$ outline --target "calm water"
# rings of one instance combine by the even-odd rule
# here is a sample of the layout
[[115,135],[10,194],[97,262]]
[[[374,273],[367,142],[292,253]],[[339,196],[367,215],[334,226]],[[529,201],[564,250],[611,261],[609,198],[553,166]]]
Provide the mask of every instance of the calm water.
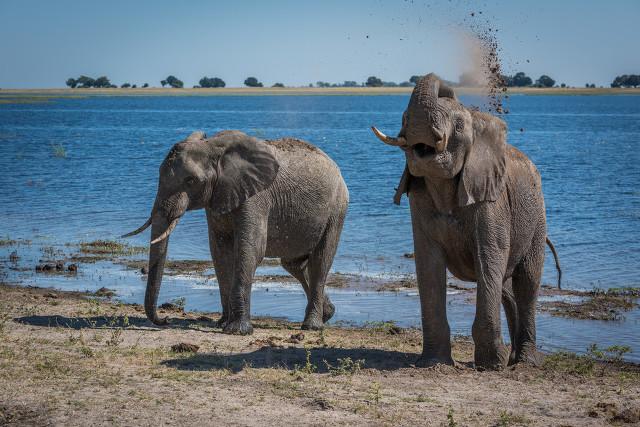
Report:
[[[373,123],[391,135],[397,132],[408,95],[394,96],[117,97],[57,100],[48,104],[0,104],[0,197],[5,201],[0,212],[0,236],[33,240],[35,245],[58,245],[101,238],[111,239],[142,224],[148,216],[156,190],[157,168],[171,146],[198,128],[211,134],[224,129],[238,129],[262,138],[297,136],[318,145],[339,164],[350,191],[351,203],[333,270],[374,276],[413,273],[413,263],[401,254],[413,251],[407,200],[399,207],[392,204],[393,192],[404,166],[401,151],[381,144],[368,129]],[[509,141],[532,158],[542,175],[549,231],[561,258],[566,288],[637,286],[640,267],[640,96],[512,96],[509,101]],[[638,315],[630,312],[625,322],[613,324],[560,320],[541,315],[541,342],[551,348],[567,346],[580,350],[593,341],[618,343],[631,341],[639,358]],[[413,293],[387,294],[334,291],[338,320],[357,321],[394,319],[403,324],[418,324],[417,297]],[[55,283],[61,287],[90,288],[105,285],[118,288],[122,297],[139,302],[144,288],[138,276],[105,265],[75,279],[28,279],[37,284]],[[208,259],[205,212],[188,212],[173,235],[168,256],[178,259]],[[298,287],[277,286],[268,293],[258,285],[252,309],[255,314],[283,315],[299,321],[303,313],[304,299]],[[177,279],[167,280],[162,296],[186,295],[188,306],[198,307],[198,293],[211,294],[211,303],[200,308],[219,309],[214,283]],[[450,303],[451,328],[467,334],[473,317],[473,306]],[[543,283],[555,283],[554,263],[548,253]],[[148,233],[131,239],[132,244],[147,245]],[[63,145],[67,157],[56,158],[53,146]],[[482,100],[462,97],[463,102],[479,104]]]

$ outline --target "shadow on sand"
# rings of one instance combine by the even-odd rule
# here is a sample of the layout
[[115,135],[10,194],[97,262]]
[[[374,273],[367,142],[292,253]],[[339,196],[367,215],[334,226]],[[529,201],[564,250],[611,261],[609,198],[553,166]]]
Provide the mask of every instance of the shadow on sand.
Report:
[[76,330],[88,328],[131,328],[160,329],[164,328],[181,329],[185,329],[193,325],[200,325],[210,327],[214,327],[214,323],[212,322],[178,318],[168,318],[168,325],[160,326],[155,325],[145,317],[105,316],[81,317],[69,317],[57,315],[43,316],[33,315],[35,316],[26,316],[13,319],[16,322],[33,326],[46,327],[58,327],[74,329]]
[[[298,347],[282,348],[263,347],[250,353],[222,354],[196,354],[186,357],[167,360],[161,363],[166,366],[189,371],[205,371],[227,369],[235,373],[242,371],[245,367],[258,368],[274,368],[291,370],[304,367],[307,363],[307,349]],[[366,348],[309,348],[309,363],[315,367],[314,371],[320,373],[329,373],[329,366],[336,367],[340,365],[339,359],[349,358],[353,361],[364,360],[363,367],[385,371],[395,370],[409,367],[415,362],[419,355],[417,354]]]
[[[274,368],[292,370],[307,365],[307,351],[309,358],[309,363],[314,366],[315,372],[324,373],[329,372],[329,366],[335,367],[340,365],[340,359],[349,358],[353,361],[364,360],[363,367],[385,371],[395,370],[410,367],[418,358],[419,354],[364,348],[336,348],[320,347],[307,349],[298,347],[280,348],[265,346],[254,351],[246,353],[202,353],[166,360],[160,363],[166,366],[189,371],[229,370],[236,373],[242,371],[245,367],[260,368]],[[200,325],[211,328],[214,323],[209,321],[175,318],[171,318],[166,326],[159,327],[153,324],[145,317],[103,316],[81,317],[70,317],[58,315],[42,316],[35,315],[15,318],[13,321],[33,326],[68,328],[78,330],[88,328],[142,328],[150,330],[160,330],[164,328],[185,329]],[[222,333],[219,329],[214,330],[208,328],[205,332]]]

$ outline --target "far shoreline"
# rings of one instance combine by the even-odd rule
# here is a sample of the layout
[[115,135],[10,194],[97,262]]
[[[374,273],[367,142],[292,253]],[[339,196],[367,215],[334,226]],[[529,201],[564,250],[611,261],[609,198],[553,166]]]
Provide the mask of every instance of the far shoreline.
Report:
[[[291,96],[334,95],[338,96],[361,95],[375,96],[394,95],[409,95],[414,87],[342,87],[320,88],[311,87],[257,88],[231,87],[229,88],[183,88],[179,89],[169,88],[96,88],[79,89],[61,88],[37,89],[0,89],[0,103],[8,103],[19,102],[23,97],[37,102],[37,98],[81,98],[95,96]],[[603,95],[640,95],[640,88],[527,88],[509,88],[503,95],[588,95],[592,96]],[[480,88],[458,87],[454,90],[461,95],[479,95],[487,92]]]

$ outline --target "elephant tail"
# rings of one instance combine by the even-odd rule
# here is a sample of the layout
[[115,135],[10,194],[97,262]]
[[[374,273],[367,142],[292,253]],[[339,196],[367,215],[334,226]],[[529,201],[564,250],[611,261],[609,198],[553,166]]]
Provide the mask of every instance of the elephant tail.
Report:
[[558,274],[557,285],[558,289],[561,289],[561,284],[562,272],[558,256],[555,248],[552,242],[547,235],[546,239],[546,243],[549,247],[554,257],[556,267]]

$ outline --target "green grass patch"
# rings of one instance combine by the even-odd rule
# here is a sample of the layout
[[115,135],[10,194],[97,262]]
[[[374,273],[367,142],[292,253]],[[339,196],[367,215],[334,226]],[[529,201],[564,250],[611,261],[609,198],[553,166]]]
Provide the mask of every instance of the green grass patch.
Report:
[[144,247],[131,246],[117,241],[96,240],[89,242],[83,242],[79,243],[80,251],[85,254],[100,255],[133,255],[142,253],[146,253],[148,249]]
[[61,144],[53,144],[51,145],[53,156],[57,158],[66,158],[67,156],[66,150],[64,146]]
[[604,348],[600,348],[595,344],[591,344],[587,349],[587,353],[583,355],[579,355],[571,352],[559,352],[546,357],[543,366],[544,369],[554,371],[567,373],[579,376],[592,376],[596,371],[595,369],[598,364],[604,369],[606,363],[619,364],[623,362],[624,355],[631,352],[630,346],[615,345]]
[[7,236],[6,238],[0,238],[0,246],[11,246],[16,244],[17,242],[17,241],[12,239]]

